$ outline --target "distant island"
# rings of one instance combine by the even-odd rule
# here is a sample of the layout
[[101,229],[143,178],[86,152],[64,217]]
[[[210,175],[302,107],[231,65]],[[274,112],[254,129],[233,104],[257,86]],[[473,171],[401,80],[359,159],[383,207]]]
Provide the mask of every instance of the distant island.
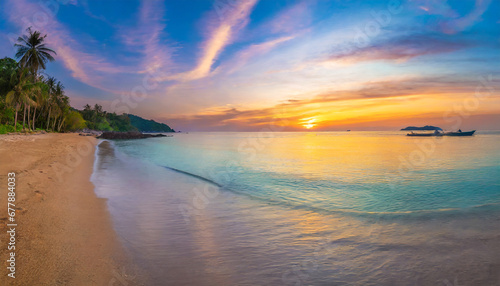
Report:
[[81,110],[73,109],[77,114],[72,119],[69,130],[80,130],[87,128],[91,130],[102,131],[129,132],[135,131],[152,133],[157,132],[176,132],[166,124],[157,122],[153,120],[148,120],[132,114],[126,114],[118,115],[115,113],[111,113],[104,111],[101,105],[95,103],[94,107],[87,105]]
[[153,120],[147,120],[135,115],[131,114],[127,114],[127,115],[130,120],[132,126],[137,127],[138,131],[145,132],[175,132],[175,130],[170,127],[166,124],[157,122]]
[[422,131],[431,131],[436,130],[440,131],[443,130],[439,127],[432,126],[426,125],[427,126],[421,127],[409,126],[405,128],[401,129],[401,131],[413,131],[417,130]]

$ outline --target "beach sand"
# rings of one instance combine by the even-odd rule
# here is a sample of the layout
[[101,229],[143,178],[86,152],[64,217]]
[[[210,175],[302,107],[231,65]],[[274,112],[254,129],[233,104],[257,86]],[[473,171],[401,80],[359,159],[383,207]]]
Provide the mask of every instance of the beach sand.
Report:
[[[136,284],[126,275],[125,265],[129,265],[126,256],[113,229],[105,200],[97,197],[90,179],[93,167],[95,146],[98,141],[93,137],[86,137],[75,134],[42,134],[40,135],[0,135],[0,223],[0,254],[2,269],[0,279],[0,285],[122,285],[124,281],[129,285]],[[16,184],[15,219],[16,226],[15,254],[16,262],[15,279],[6,275],[11,272],[7,269],[10,252],[7,248],[10,237],[7,233],[8,228],[7,197],[8,199],[7,178],[8,172],[15,172]]]

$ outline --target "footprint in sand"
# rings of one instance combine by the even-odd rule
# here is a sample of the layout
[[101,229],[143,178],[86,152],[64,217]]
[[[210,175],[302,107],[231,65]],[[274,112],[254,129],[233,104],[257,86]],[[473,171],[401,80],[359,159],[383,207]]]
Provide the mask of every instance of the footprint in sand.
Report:
[[15,209],[16,213],[23,214],[27,212],[27,210],[25,208],[21,207],[15,207]]
[[34,192],[36,196],[39,200],[44,200],[44,195],[46,195],[42,192],[38,190],[35,190]]

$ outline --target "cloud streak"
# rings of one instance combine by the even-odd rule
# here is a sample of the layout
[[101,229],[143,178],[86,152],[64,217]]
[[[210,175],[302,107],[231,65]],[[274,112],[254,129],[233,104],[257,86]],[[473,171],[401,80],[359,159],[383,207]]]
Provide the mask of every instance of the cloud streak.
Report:
[[438,15],[442,17],[439,22],[439,30],[444,33],[449,34],[455,34],[465,30],[481,20],[483,15],[488,9],[492,1],[490,0],[476,0],[473,8],[462,16],[445,1],[419,0],[415,0],[413,3],[415,6],[431,15]]
[[187,81],[199,79],[208,76],[210,73],[213,65],[226,46],[232,43],[237,32],[245,27],[248,22],[249,15],[257,2],[257,0],[243,0],[234,6],[226,13],[222,15],[216,20],[212,19],[212,21],[219,21],[219,24],[208,32],[209,36],[202,45],[202,52],[197,65],[195,68],[189,71],[174,75],[167,78],[168,79],[183,81]]
[[237,53],[234,57],[221,67],[222,70],[227,70],[226,74],[231,74],[237,71],[247,64],[251,59],[256,57],[261,56],[269,52],[280,45],[295,38],[295,36],[283,36],[269,41],[257,44],[253,44],[241,51]]
[[174,65],[173,62],[174,48],[163,43],[162,39],[162,35],[166,29],[166,25],[164,22],[165,7],[163,2],[159,0],[142,0],[138,17],[138,25],[134,28],[125,28],[121,30],[122,40],[127,46],[133,50],[141,50],[143,57],[141,68],[138,72],[141,73],[152,72],[164,74],[171,70]]
[[329,56],[326,60],[340,63],[349,64],[371,61],[392,61],[400,63],[422,56],[448,53],[467,48],[473,44],[465,40],[452,40],[447,37],[440,35],[422,34],[420,35],[414,35],[406,36],[390,39],[374,45],[363,48],[355,49],[349,52],[343,53],[339,53],[335,51],[333,55]]

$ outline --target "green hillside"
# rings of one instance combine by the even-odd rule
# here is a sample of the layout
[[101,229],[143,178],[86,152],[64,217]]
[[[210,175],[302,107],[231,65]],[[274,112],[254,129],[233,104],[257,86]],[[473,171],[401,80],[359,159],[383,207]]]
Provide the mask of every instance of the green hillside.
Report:
[[174,130],[167,125],[162,123],[157,122],[153,120],[147,120],[135,115],[129,114],[127,114],[131,124],[133,126],[142,132],[175,132]]
[[[130,131],[153,132],[176,132],[165,124],[156,122],[152,120],[148,120],[132,114],[126,114],[118,115],[114,113],[110,113],[103,110],[102,106],[96,103],[94,106],[86,105],[83,110],[79,110],[73,109],[80,117],[71,121],[73,126],[78,126],[78,129],[88,128],[93,130],[126,132]],[[73,123],[74,121],[78,123]]]

